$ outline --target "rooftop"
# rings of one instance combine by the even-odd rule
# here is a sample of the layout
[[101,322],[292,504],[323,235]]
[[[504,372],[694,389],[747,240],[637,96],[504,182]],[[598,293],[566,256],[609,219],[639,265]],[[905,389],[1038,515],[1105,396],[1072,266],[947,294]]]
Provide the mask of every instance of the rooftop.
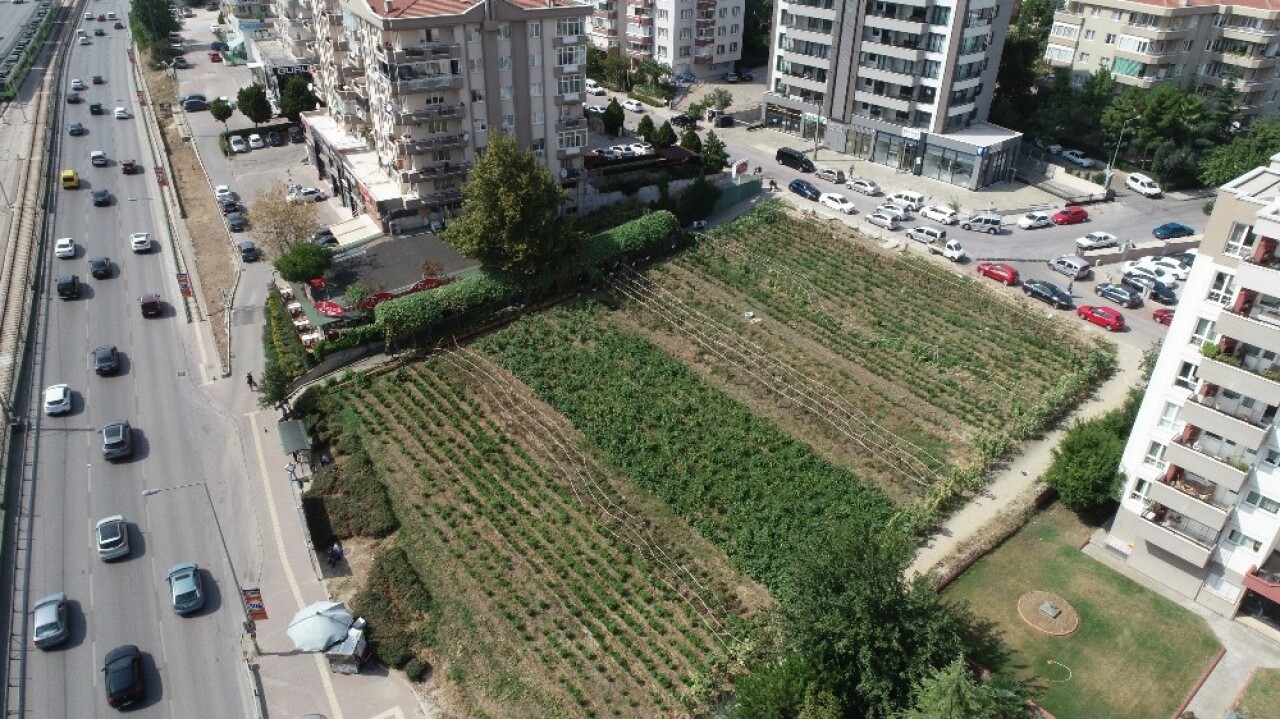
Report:
[[972,123],[968,128],[940,134],[944,137],[956,139],[976,146],[983,147],[997,144],[1021,136],[1019,132],[984,122]]
[[576,7],[583,7],[584,13],[588,12],[589,4],[581,0],[478,0],[474,3],[463,0],[363,0],[371,11],[380,17],[389,18],[416,18],[464,14],[480,2],[504,2],[522,10],[531,10]]
[[390,179],[380,165],[376,151],[368,147],[363,139],[351,135],[340,128],[335,120],[323,111],[302,114],[306,123],[314,134],[318,135],[325,144],[343,154],[352,167],[355,176],[375,201],[393,200],[402,197],[399,183]]
[[1280,0],[1239,0],[1229,3],[1210,0],[1126,0],[1132,3],[1173,9],[1190,7],[1213,8],[1224,14],[1243,8],[1273,12],[1280,11]]
[[270,38],[268,39],[255,39],[254,43],[260,53],[272,67],[287,67],[306,63],[302,60],[295,57],[284,41],[278,38]]
[[[1221,191],[1231,193],[1240,199],[1266,205],[1276,205],[1280,200],[1280,153],[1271,157],[1269,166],[1258,167],[1232,180],[1221,187]],[[1272,210],[1269,214],[1278,214]]]

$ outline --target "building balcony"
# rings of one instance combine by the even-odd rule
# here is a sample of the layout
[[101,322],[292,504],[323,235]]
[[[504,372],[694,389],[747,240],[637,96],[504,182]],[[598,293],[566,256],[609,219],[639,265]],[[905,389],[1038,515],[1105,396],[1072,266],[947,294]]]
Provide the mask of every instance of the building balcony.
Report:
[[454,176],[465,175],[471,168],[473,164],[446,161],[432,164],[418,168],[403,169],[399,170],[400,182],[414,183]]
[[695,64],[700,65],[711,65],[714,61],[714,56],[707,54],[699,54],[694,57]]
[[697,37],[694,42],[696,47],[707,47],[712,45],[716,42],[714,37]]
[[[1246,340],[1250,343],[1274,352],[1280,353],[1280,311],[1252,304],[1247,302],[1239,311],[1229,310],[1220,314],[1216,328],[1222,335]],[[1273,291],[1280,292],[1280,285],[1273,286]]]
[[340,99],[330,104],[335,112],[341,116],[354,117],[364,119],[364,108],[358,103],[352,100],[344,100]]
[[461,57],[461,45],[456,43],[425,43],[397,48],[385,42],[379,49],[379,54],[385,61],[396,65],[447,59],[456,59]]
[[434,120],[466,117],[467,105],[463,103],[458,104],[440,103],[428,105],[424,107],[410,110],[404,109],[399,110],[396,114],[398,122],[402,124],[420,124],[424,122]]
[[584,35],[578,35],[558,35],[553,38],[553,47],[563,47],[583,44],[586,40]]
[[326,12],[324,14],[326,22],[329,27],[343,27],[342,12]]
[[1231,52],[1217,52],[1209,56],[1231,66],[1249,69],[1255,69],[1267,67],[1275,67],[1277,63],[1277,57],[1258,54],[1247,54]]
[[895,15],[870,12],[865,15],[864,24],[869,26],[909,33],[925,33],[927,20],[923,13],[900,17]]
[[1148,489],[1148,498],[1182,515],[1189,517],[1219,533],[1225,525],[1230,515],[1230,508],[1215,502],[1212,485],[1205,486],[1181,477],[1153,482]]
[[600,37],[605,37],[614,38],[618,37],[619,33],[617,27],[600,27],[593,27],[591,31],[593,35]]
[[459,133],[457,134],[447,135],[424,139],[417,139],[405,137],[398,138],[396,142],[398,154],[403,156],[424,154],[428,152],[440,149],[462,146],[467,142],[467,133]]
[[444,89],[456,89],[462,87],[463,79],[461,75],[445,74],[439,74],[395,81],[391,83],[392,92],[396,94],[403,94],[420,93]]
[[1174,27],[1163,25],[1147,25],[1124,25],[1121,31],[1125,34],[1152,40],[1177,39],[1184,39],[1190,36],[1191,30],[1185,27]]
[[891,41],[883,37],[879,40],[874,39],[864,40],[864,46],[867,52],[873,52],[895,58],[917,62],[923,61],[924,53],[918,40],[899,40]]
[[1161,81],[1161,78],[1150,76],[1139,77],[1135,76],[1120,74],[1113,74],[1113,78],[1118,83],[1128,87],[1135,87],[1147,89],[1152,88]]
[[710,11],[716,9],[716,0],[698,0],[696,4],[696,11]]
[[562,147],[557,150],[557,158],[562,160],[580,155],[583,153],[583,148],[579,147]]
[[1134,528],[1139,538],[1201,568],[1206,566],[1213,552],[1213,548],[1216,542],[1216,535],[1198,522],[1188,517],[1157,503],[1153,503],[1150,509],[1143,511],[1140,516],[1144,521],[1135,523]]
[[[1277,257],[1274,249],[1269,249],[1269,244],[1259,246],[1254,253],[1238,265],[1236,271],[1236,284],[1241,287],[1257,290],[1280,287],[1280,261]],[[1275,218],[1267,218],[1271,223],[1275,223]],[[1266,220],[1259,216],[1259,224]]]
[[462,202],[463,197],[461,188],[455,188],[414,195],[405,196],[403,200],[405,209],[410,210],[416,210],[426,207],[434,209],[457,205]]
[[1239,492],[1243,486],[1248,473],[1246,469],[1242,469],[1237,465],[1229,463],[1224,459],[1211,455],[1201,449],[1199,443],[1187,443],[1176,439],[1166,447],[1165,459],[1169,464],[1177,466],[1188,472],[1205,478],[1234,492]]
[[911,87],[915,83],[916,74],[888,67],[881,67],[873,63],[868,62],[860,64],[859,77],[896,85]]
[[1258,448],[1269,429],[1269,424],[1255,420],[1255,410],[1241,406],[1239,402],[1231,403],[1216,396],[1216,391],[1213,396],[1203,395],[1198,393],[1192,394],[1180,410],[1179,419],[1216,435],[1228,438],[1239,445],[1251,448]]
[[714,28],[716,24],[716,20],[713,16],[712,18],[697,18],[695,21],[695,25],[697,29],[705,30],[710,28]]
[[553,101],[557,106],[569,104],[582,103],[584,98],[582,92],[571,92],[556,95]]
[[580,128],[584,128],[588,125],[585,117],[566,117],[564,118],[559,118],[556,123],[556,131],[562,131]]
[[1261,30],[1254,30],[1237,27],[1224,27],[1220,29],[1221,35],[1224,39],[1254,43],[1265,45],[1280,39],[1280,31],[1274,30],[1265,31]]
[[1262,366],[1244,361],[1231,355],[1225,355],[1218,358],[1203,357],[1197,372],[1200,379],[1249,397],[1269,405],[1280,405],[1280,366]]
[[585,69],[583,64],[570,64],[568,65],[558,65],[553,67],[553,75],[558,78],[568,75],[582,74]]
[[1253,591],[1265,597],[1273,602],[1280,603],[1280,553],[1273,551],[1261,566],[1254,567],[1244,574],[1243,583],[1245,588]]

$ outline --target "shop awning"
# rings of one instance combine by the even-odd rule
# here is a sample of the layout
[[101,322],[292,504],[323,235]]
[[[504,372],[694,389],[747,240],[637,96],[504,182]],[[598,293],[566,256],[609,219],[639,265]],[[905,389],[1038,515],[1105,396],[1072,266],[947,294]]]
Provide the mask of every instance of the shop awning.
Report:
[[337,240],[339,250],[347,250],[379,238],[383,235],[382,229],[374,219],[364,213],[356,217],[329,227]]

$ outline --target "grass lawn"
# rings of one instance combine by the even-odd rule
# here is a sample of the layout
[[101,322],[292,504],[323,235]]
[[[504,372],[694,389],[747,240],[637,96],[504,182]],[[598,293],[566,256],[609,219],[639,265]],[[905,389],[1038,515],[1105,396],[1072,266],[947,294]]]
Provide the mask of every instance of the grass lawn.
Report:
[[1254,673],[1238,708],[1246,719],[1274,719],[1280,716],[1280,670],[1272,669],[1263,669]]
[[[1054,505],[952,584],[944,593],[945,599],[969,602],[978,618],[991,622],[992,633],[1000,636],[1013,654],[999,671],[1016,671],[1034,686],[1039,703],[1059,719],[1092,719],[1108,717],[1168,719],[1221,647],[1212,632],[1199,618],[1082,554],[1077,548],[1091,529],[1059,505]],[[1032,629],[1017,615],[1016,602],[1023,593],[1034,590],[1052,591],[1072,603],[1082,619],[1076,632],[1068,637],[1052,637]]]

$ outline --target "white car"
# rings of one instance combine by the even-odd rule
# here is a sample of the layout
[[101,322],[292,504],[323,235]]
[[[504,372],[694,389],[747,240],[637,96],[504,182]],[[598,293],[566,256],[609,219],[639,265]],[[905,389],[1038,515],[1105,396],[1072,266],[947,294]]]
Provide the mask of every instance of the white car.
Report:
[[44,411],[46,415],[53,416],[67,413],[72,410],[72,399],[69,384],[58,384],[45,388],[44,393]]
[[83,91],[87,89],[86,84],[82,80],[77,78],[71,81],[71,89],[74,91]]
[[152,249],[152,241],[148,233],[144,232],[130,234],[130,245],[133,252],[138,253],[147,252]]
[[603,96],[607,95],[607,91],[604,87],[597,85],[592,86],[586,86],[585,91],[586,95],[599,96]]
[[129,119],[130,115],[129,111],[123,107],[116,107],[114,111],[114,115],[115,119]]
[[1019,228],[1024,229],[1034,229],[1052,226],[1052,221],[1049,213],[1041,212],[1031,212],[1020,218],[1017,223]]
[[249,151],[248,145],[241,136],[232,136],[229,140],[229,144],[230,150],[234,153],[245,153]]
[[1157,198],[1162,195],[1162,191],[1160,187],[1153,179],[1148,176],[1136,172],[1130,173],[1126,179],[1126,187],[1147,197],[1152,198]]
[[90,12],[86,12],[84,16],[85,21],[86,20],[90,20],[90,21],[94,20],[94,15]]
[[1122,266],[1122,273],[1125,277],[1138,278],[1158,281],[1172,288],[1176,286],[1177,278],[1166,268],[1154,265],[1145,260],[1126,261]]
[[635,156],[645,156],[654,154],[655,149],[653,145],[648,143],[632,143],[630,148]]
[[820,204],[845,214],[855,214],[857,210],[853,202],[843,195],[836,193],[825,193],[820,196],[819,202]]
[[214,23],[209,26],[209,30],[211,34],[217,35],[221,33],[221,25]]
[[1178,261],[1167,257],[1156,257],[1147,259],[1145,265],[1161,268],[1167,271],[1175,278],[1180,281],[1185,281],[1189,273],[1189,269],[1185,267]]
[[893,204],[884,204],[876,207],[874,212],[894,218],[895,221],[900,222],[910,219],[910,214],[903,208]]
[[951,209],[939,206],[926,206],[920,210],[919,214],[923,217],[945,225],[951,225],[958,224],[960,215]]
[[1101,231],[1095,231],[1086,234],[1075,241],[1079,248],[1085,250],[1105,248],[1118,246],[1118,239],[1115,235]]
[[84,36],[80,36],[76,42],[80,45],[89,45],[90,41],[88,37]]
[[57,239],[55,246],[55,256],[58,258],[75,258],[77,251],[77,247],[73,238],[67,237]]
[[615,145],[608,148],[607,149],[612,152],[614,158],[627,158],[634,157],[636,153],[632,146],[633,145]]
[[237,196],[235,192],[228,186],[224,185],[214,187],[215,199],[219,201],[235,201]]
[[105,152],[100,150],[95,150],[90,153],[90,161],[92,166],[101,167],[108,165],[108,159]]
[[638,113],[642,113],[646,111],[645,107],[639,100],[629,99],[622,103],[623,108],[626,110]]
[[106,561],[126,556],[130,553],[127,521],[121,514],[99,520],[95,526],[95,539],[98,555],[101,560]]
[[297,190],[288,196],[288,202],[293,203],[319,202],[324,200],[328,197],[323,191],[312,187],[304,187]]
[[870,223],[892,231],[898,230],[900,226],[898,220],[891,216],[878,211],[870,213],[866,216],[866,220]]
[[1061,156],[1068,161],[1082,168],[1091,168],[1095,165],[1094,161],[1086,156],[1082,151],[1071,149],[1062,151]]
[[249,147],[253,149],[261,149],[265,147],[265,143],[262,137],[256,133],[252,133],[248,139]]
[[873,180],[860,179],[851,179],[844,184],[846,188],[860,193],[872,197],[882,194],[882,190]]

